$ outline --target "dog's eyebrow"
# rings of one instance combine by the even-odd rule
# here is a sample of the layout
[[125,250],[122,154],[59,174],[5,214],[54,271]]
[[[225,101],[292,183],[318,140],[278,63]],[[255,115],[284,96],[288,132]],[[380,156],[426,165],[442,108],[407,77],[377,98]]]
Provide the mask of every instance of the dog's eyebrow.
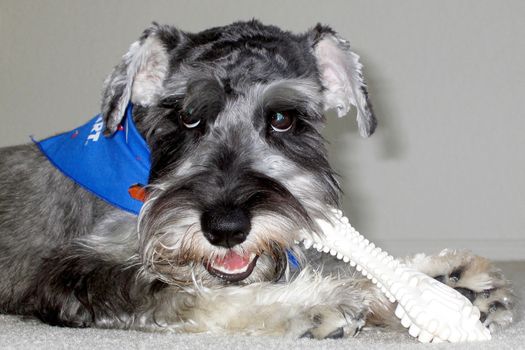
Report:
[[184,101],[184,108],[196,110],[196,112],[200,111],[203,115],[201,116],[212,118],[216,117],[217,115],[224,106],[226,98],[226,93],[223,87],[217,79],[211,78],[203,78],[190,81],[187,86],[186,95]]
[[220,81],[214,77],[208,76],[203,74],[199,74],[195,77],[191,77],[188,79],[172,79],[167,86],[168,93],[160,99],[160,104],[166,107],[177,107],[186,110],[191,110],[202,118],[212,119],[217,116],[224,106],[226,98],[226,93]]
[[211,92],[216,95],[222,95],[224,88],[222,85],[220,77],[223,73],[222,71],[213,70],[210,65],[192,65],[182,64],[179,68],[177,72],[168,77],[164,83],[164,92],[160,99],[163,102],[167,105],[176,103],[179,104],[186,98],[188,94],[195,93],[199,94],[198,89],[203,89],[203,91]]
[[288,79],[274,82],[265,86],[262,93],[262,104],[265,109],[301,109],[308,114],[317,115],[322,108],[322,88],[316,83],[308,79]]

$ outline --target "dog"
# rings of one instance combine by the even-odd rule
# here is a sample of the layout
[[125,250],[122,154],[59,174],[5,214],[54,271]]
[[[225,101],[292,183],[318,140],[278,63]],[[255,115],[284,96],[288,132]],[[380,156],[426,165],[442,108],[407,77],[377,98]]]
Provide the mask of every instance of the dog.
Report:
[[[143,183],[131,185],[118,170],[114,178],[104,172],[125,156],[115,153],[80,170],[78,177],[95,176],[101,185],[110,185],[108,196],[120,185],[132,195],[130,207],[93,190],[62,168],[46,141],[0,149],[0,310],[4,313],[32,316],[55,326],[116,328],[155,331],[231,333],[316,338],[338,338],[356,335],[364,326],[398,327],[393,305],[373,284],[333,258],[301,249],[295,243],[301,229],[319,233],[314,220],[339,207],[340,186],[328,159],[320,131],[325,124],[325,111],[334,110],[343,117],[354,105],[360,134],[366,138],[374,133],[377,124],[366,89],[359,58],[351,49],[349,43],[329,27],[319,24],[302,34],[295,34],[252,20],[189,34],[172,26],[155,24],[145,30],[108,77],[103,88],[101,115],[90,124],[66,135],[62,141],[80,139],[79,132],[86,130],[82,146],[121,138],[128,145],[135,130],[149,152]],[[481,309],[481,321],[492,331],[512,322],[514,298],[509,282],[490,261],[467,252],[446,250],[435,256],[418,255],[405,262],[461,292]],[[127,172],[134,160],[124,160],[122,170]]]

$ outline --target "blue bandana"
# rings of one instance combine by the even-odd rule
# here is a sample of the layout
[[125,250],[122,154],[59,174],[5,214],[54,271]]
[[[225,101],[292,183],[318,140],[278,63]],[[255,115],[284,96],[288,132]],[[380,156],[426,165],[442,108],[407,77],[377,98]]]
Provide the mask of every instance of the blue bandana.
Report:
[[[141,200],[132,197],[129,190],[135,185],[147,185],[151,165],[150,152],[147,144],[135,126],[132,116],[132,107],[130,103],[126,110],[124,121],[115,134],[110,137],[103,136],[104,124],[103,117],[98,115],[82,126],[71,131],[39,141],[34,141],[41,151],[56,168],[79,185],[110,204],[133,214],[138,215],[143,204]],[[299,268],[299,264],[291,252],[287,251],[289,262],[292,268]]]
[[131,186],[137,184],[147,184],[150,170],[150,154],[148,146],[134,124],[132,116],[132,104],[127,107],[123,123],[111,137],[106,137],[102,134],[104,129],[104,123],[101,115],[96,116],[84,125],[71,131],[51,137],[39,142],[35,142],[49,161],[65,175],[81,186],[112,205],[129,212],[138,215],[143,204],[140,200],[132,198],[129,192]]

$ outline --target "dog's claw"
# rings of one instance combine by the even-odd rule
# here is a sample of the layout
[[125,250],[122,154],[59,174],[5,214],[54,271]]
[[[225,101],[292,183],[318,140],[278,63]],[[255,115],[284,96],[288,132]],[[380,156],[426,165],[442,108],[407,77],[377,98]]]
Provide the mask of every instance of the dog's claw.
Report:
[[341,327],[328,334],[325,338],[326,339],[338,339],[343,338],[345,334],[344,329],[345,328]]
[[[348,313],[344,312],[344,306],[335,306],[319,305],[305,311],[304,315],[309,326],[309,328],[302,332],[299,338],[316,339],[320,340],[325,339],[337,339],[344,338],[348,336],[356,336],[361,330],[365,323],[364,312],[354,312]],[[304,325],[304,320],[297,319],[300,324]]]
[[300,339],[314,339],[314,336],[312,332],[310,331],[308,331],[306,332],[300,336]]

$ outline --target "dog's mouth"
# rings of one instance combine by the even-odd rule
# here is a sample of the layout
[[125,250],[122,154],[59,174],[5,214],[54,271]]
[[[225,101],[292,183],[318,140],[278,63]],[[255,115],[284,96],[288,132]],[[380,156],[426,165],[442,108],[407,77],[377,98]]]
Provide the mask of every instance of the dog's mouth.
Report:
[[259,256],[253,253],[246,253],[245,255],[241,255],[231,250],[223,257],[218,257],[211,261],[204,262],[204,265],[208,272],[213,275],[229,282],[238,282],[248,277],[253,271]]

